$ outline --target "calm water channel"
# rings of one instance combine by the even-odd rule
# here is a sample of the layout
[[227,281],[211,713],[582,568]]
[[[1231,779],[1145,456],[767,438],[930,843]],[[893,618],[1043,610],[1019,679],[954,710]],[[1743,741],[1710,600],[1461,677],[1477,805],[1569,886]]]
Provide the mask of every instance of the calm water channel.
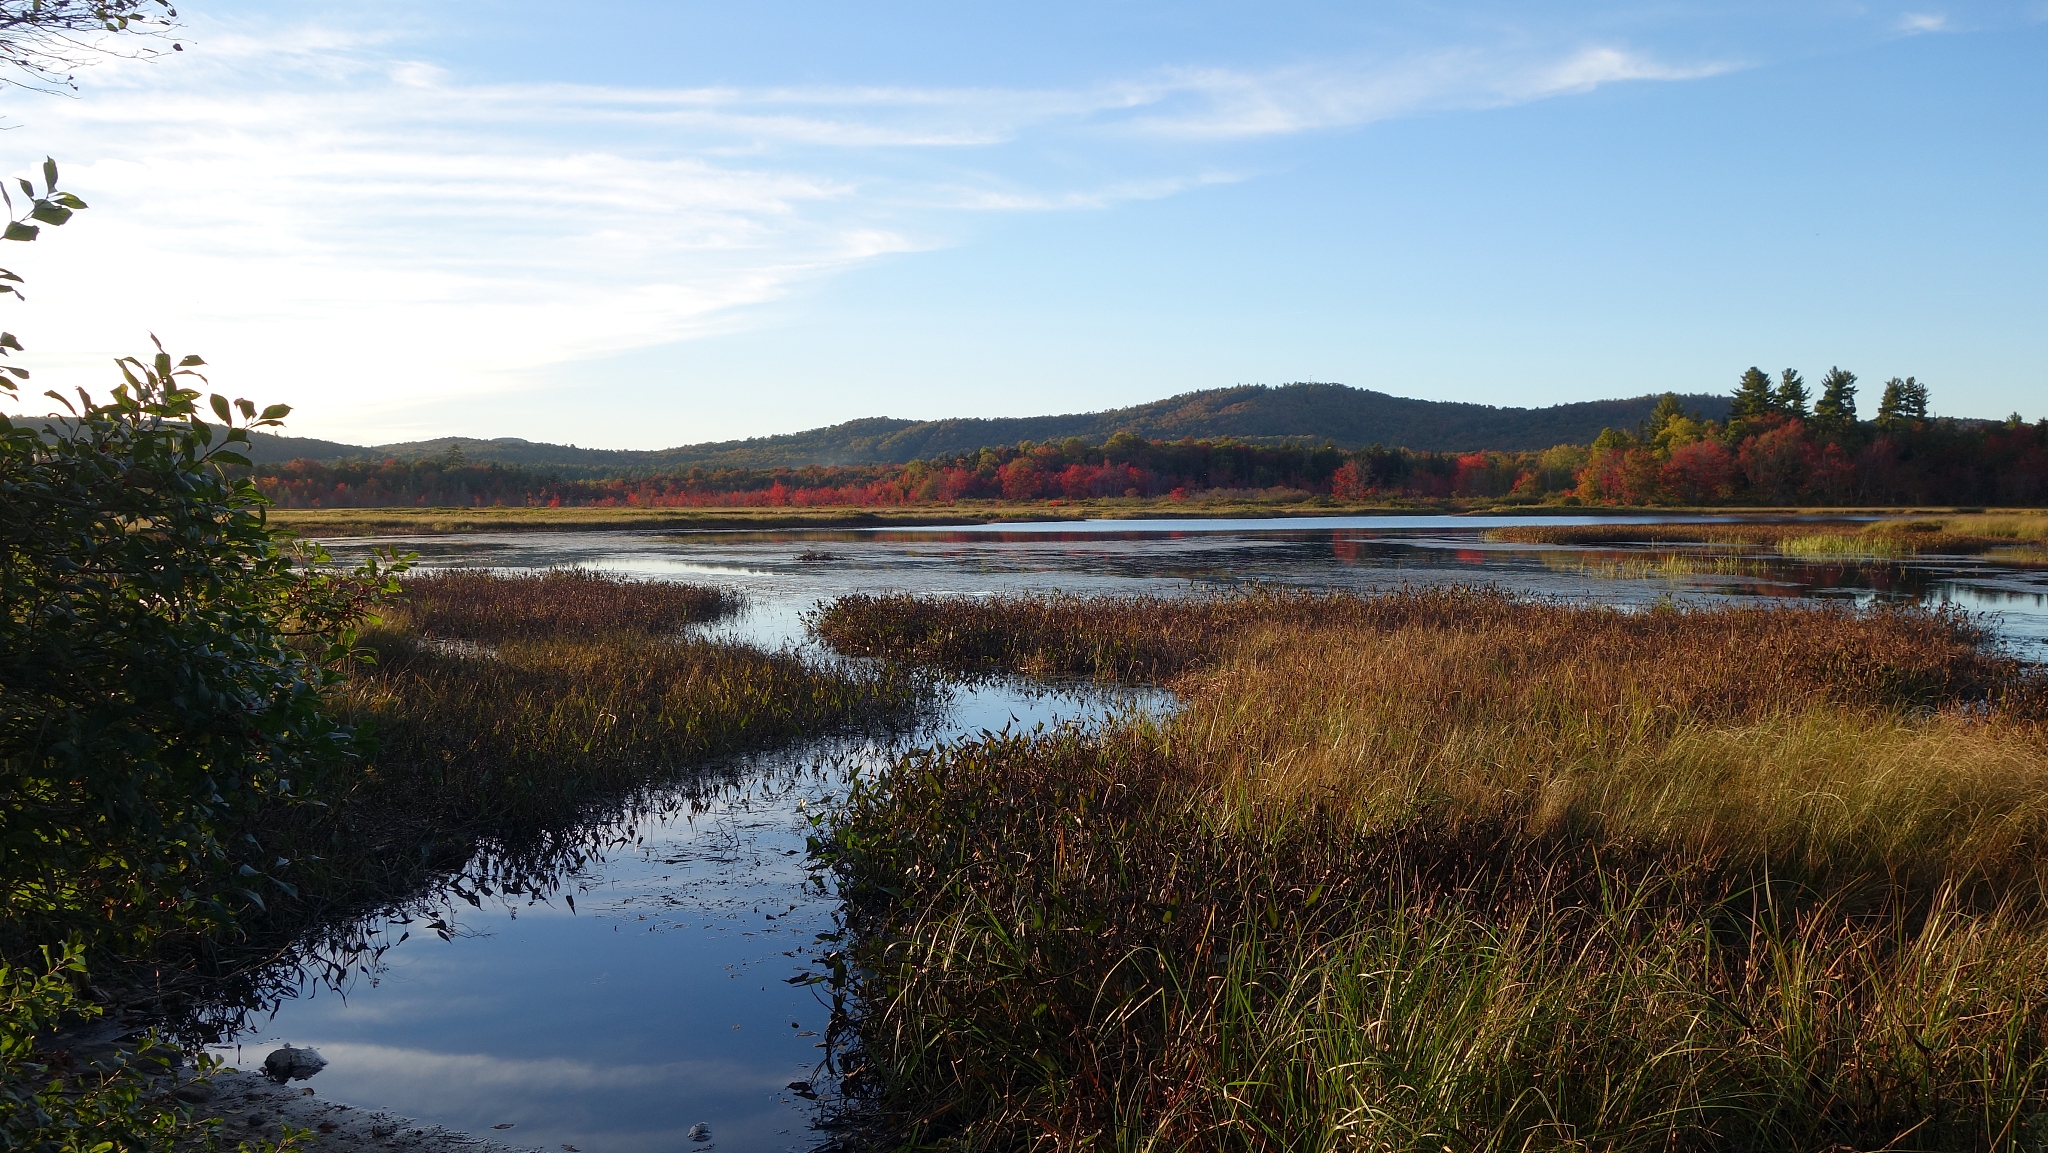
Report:
[[[611,851],[560,878],[564,901],[447,901],[448,938],[414,924],[388,927],[381,965],[338,988],[316,980],[220,1049],[245,1068],[279,1043],[316,1046],[331,1064],[309,1084],[327,1099],[386,1110],[540,1149],[599,1153],[808,1149],[818,1144],[817,1105],[789,1086],[830,1081],[817,1070],[827,1011],[815,987],[788,983],[810,969],[837,907],[827,882],[810,872],[803,849],[810,815],[831,804],[849,769],[879,763],[888,749],[841,741],[721,766],[718,785],[688,804],[639,819]],[[930,530],[732,532],[675,536],[595,531],[333,542],[341,558],[388,545],[418,552],[422,567],[583,567],[745,589],[748,610],[710,630],[773,647],[806,644],[801,616],[819,602],[853,591],[897,590],[958,596],[1044,589],[1170,593],[1253,582],[1361,590],[1410,583],[1484,582],[1531,593],[1630,604],[1676,599],[1817,597],[1954,604],[1986,615],[2016,654],[2048,662],[2048,574],[1953,557],[1864,564],[1753,560],[1706,573],[1650,564],[1646,550],[1513,545],[1483,541],[1484,529],[1527,519],[1391,517],[1272,521],[1111,521]],[[957,690],[944,717],[918,743],[1006,727],[1083,723],[1125,703],[1157,708],[1158,699],[999,685]],[[690,1127],[708,1125],[712,1141],[692,1142]]]

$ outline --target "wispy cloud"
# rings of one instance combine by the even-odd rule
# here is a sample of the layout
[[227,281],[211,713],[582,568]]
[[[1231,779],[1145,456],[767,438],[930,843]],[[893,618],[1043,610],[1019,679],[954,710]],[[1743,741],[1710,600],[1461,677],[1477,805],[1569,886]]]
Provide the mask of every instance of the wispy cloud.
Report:
[[[79,100],[44,100],[17,113],[27,126],[6,138],[14,170],[51,151],[95,209],[23,255],[33,299],[15,327],[29,339],[41,383],[102,383],[105,358],[135,349],[152,327],[180,349],[203,352],[231,391],[333,413],[345,395],[355,423],[319,420],[319,432],[397,436],[416,403],[533,385],[553,366],[727,330],[804,284],[889,256],[952,243],[975,213],[1086,211],[1245,177],[1247,165],[1214,149],[1232,143],[1344,128],[1428,110],[1493,107],[1588,90],[1608,83],[1708,76],[1721,64],[1672,64],[1620,47],[1592,45],[1548,52],[1464,50],[1264,72],[1171,68],[1077,89],[873,87],[630,87],[464,83],[382,38],[309,27],[261,37],[218,34],[176,60],[99,69]],[[1086,154],[1088,162],[1051,178],[1011,154],[1046,139]],[[1133,138],[1158,143],[1141,162],[1125,155]]]
[[1950,26],[1947,15],[1936,13],[1905,13],[1899,17],[1896,27],[1901,31],[1914,34],[1944,31]]

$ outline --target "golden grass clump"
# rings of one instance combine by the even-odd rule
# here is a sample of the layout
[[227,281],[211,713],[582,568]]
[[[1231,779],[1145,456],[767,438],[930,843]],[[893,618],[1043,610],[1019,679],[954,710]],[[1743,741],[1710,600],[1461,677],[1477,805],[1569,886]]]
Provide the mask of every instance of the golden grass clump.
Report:
[[1134,718],[1099,735],[999,736],[914,754],[857,788],[828,848],[849,895],[862,1061],[853,1083],[903,1140],[943,1148],[1615,1150],[2022,1149],[2048,1142],[2047,734],[2040,672],[1998,654],[1963,616],[1914,610],[1710,608],[1622,612],[1461,588],[1372,596],[841,601],[818,618],[820,633],[854,650],[954,665],[1166,679],[1185,704],[1172,718]]
[[1748,522],[1582,525],[1517,525],[1486,530],[1485,539],[1503,542],[1568,546],[1612,544],[1699,545],[1740,551],[1771,550],[1790,557],[1896,559],[1921,555],[1977,555],[1992,553],[2017,563],[2028,563],[2048,532],[2048,517],[2032,516],[1959,515],[1935,519],[1780,523]]
[[571,571],[518,576],[459,570],[407,580],[400,609],[365,638],[376,657],[350,678],[343,700],[348,718],[376,734],[367,791],[402,794],[424,809],[466,820],[552,822],[571,817],[582,804],[659,781],[705,759],[908,716],[926,697],[925,679],[890,668],[828,667],[794,654],[678,635],[686,624],[731,610],[737,602],[723,590]]
[[740,596],[729,590],[664,581],[627,579],[580,569],[558,569],[529,574],[508,574],[482,570],[448,570],[412,576],[404,581],[404,598],[390,614],[395,622],[423,636],[488,644],[514,639],[676,635],[683,627],[725,615],[740,607]]

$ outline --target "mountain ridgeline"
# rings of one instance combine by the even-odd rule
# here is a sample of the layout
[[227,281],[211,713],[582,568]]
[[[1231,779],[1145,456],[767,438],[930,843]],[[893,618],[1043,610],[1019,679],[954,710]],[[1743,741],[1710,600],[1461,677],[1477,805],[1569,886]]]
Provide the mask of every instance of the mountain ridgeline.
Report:
[[[485,440],[457,437],[374,446],[257,434],[251,457],[258,463],[394,458],[401,461],[458,455],[467,462],[513,465],[587,478],[652,474],[690,467],[768,468],[813,465],[893,464],[973,453],[982,447],[1078,438],[1096,444],[1121,431],[1156,440],[1314,441],[1353,450],[1375,444],[1423,451],[1526,450],[1591,441],[1605,428],[1632,429],[1655,409],[1657,395],[1529,408],[1411,399],[1332,383],[1296,383],[1280,386],[1251,385],[1192,392],[1147,404],[1101,412],[1018,418],[958,418],[928,421],[868,418],[791,434],[642,451],[593,449],[508,438]],[[1726,396],[1695,394],[1680,397],[1686,409],[1709,419],[1726,420],[1730,401]]]

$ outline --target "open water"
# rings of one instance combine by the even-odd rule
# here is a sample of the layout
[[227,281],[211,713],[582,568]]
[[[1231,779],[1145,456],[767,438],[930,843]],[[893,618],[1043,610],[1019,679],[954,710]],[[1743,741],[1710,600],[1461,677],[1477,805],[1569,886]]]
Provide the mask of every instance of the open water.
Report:
[[[830,1093],[831,1075],[819,1066],[828,1010],[818,985],[797,984],[829,947],[838,902],[803,850],[812,817],[832,805],[849,772],[883,763],[888,746],[839,740],[719,765],[691,795],[593,838],[596,856],[561,876],[551,900],[447,899],[437,909],[447,932],[426,932],[427,919],[374,927],[391,946],[373,967],[338,985],[308,976],[302,992],[219,1047],[230,1062],[249,1068],[278,1043],[316,1046],[331,1064],[308,1084],[328,1099],[385,1110],[539,1149],[600,1153],[810,1149],[823,1141],[810,1091]],[[804,613],[846,592],[890,590],[970,596],[1033,590],[1178,593],[1255,582],[1357,590],[1449,581],[1491,583],[1527,593],[1627,604],[1696,599],[1829,598],[1950,604],[1984,614],[2004,643],[2026,659],[2048,662],[2048,573],[1963,558],[1818,563],[1754,558],[1713,571],[1657,563],[1671,549],[1535,547],[1484,541],[1483,530],[1527,519],[1374,517],[1239,521],[1102,521],[909,530],[728,532],[679,535],[573,532],[330,542],[341,559],[383,546],[418,552],[421,567],[537,568],[570,565],[744,589],[748,609],[708,630],[772,647],[805,645]],[[1001,683],[956,689],[943,718],[908,739],[923,743],[1009,727],[1088,723],[1114,707],[1167,707],[1159,695]],[[1629,518],[1585,517],[1543,523],[1608,523]],[[688,1130],[701,1122],[712,1139],[693,1142]]]

